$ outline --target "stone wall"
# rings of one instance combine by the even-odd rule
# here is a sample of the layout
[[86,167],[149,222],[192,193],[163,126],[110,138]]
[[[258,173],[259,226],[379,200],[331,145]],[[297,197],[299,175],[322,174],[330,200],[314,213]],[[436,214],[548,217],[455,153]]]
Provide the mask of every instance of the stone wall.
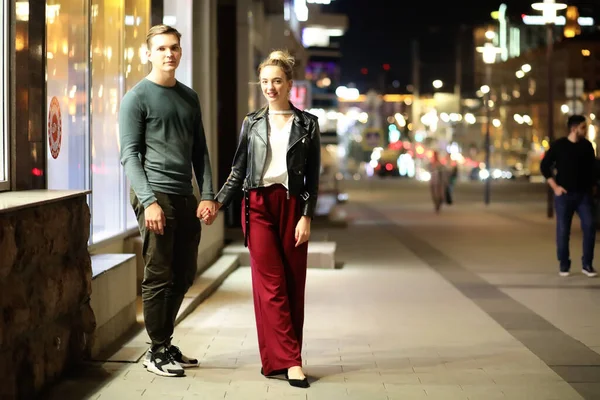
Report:
[[66,370],[89,356],[95,327],[95,317],[89,304],[92,277],[91,262],[87,244],[89,234],[90,214],[85,195],[28,208],[0,213],[0,378],[0,399],[30,399],[35,397],[43,387],[55,380]]

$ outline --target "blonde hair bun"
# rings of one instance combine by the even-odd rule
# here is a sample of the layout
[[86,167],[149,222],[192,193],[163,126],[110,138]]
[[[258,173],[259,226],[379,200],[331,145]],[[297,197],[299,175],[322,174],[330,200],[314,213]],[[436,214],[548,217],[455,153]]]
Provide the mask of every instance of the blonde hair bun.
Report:
[[264,67],[269,66],[276,66],[281,68],[284,72],[288,80],[293,80],[293,68],[295,64],[295,58],[286,50],[274,50],[269,54],[267,58],[262,61],[258,68],[258,75],[260,76],[261,71]]
[[295,61],[294,57],[290,55],[287,51],[281,50],[275,50],[270,53],[268,58],[273,61],[277,60],[282,62],[290,66],[290,67],[294,67]]

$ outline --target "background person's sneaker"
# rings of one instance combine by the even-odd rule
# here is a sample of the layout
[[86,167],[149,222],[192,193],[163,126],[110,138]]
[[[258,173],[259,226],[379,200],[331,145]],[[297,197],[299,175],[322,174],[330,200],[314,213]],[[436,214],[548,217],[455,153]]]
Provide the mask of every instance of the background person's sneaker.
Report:
[[165,346],[161,346],[160,348],[154,351],[149,350],[146,355],[143,364],[149,372],[151,372],[161,376],[170,377],[180,377],[185,375],[185,372],[181,365],[174,359],[172,355]]
[[187,368],[196,367],[199,365],[199,361],[196,359],[190,358],[184,355],[178,347],[173,345],[169,345],[168,350],[172,356],[175,361],[180,364],[183,368]]
[[585,266],[583,267],[582,268],[582,272],[589,277],[595,277],[598,275],[592,266]]

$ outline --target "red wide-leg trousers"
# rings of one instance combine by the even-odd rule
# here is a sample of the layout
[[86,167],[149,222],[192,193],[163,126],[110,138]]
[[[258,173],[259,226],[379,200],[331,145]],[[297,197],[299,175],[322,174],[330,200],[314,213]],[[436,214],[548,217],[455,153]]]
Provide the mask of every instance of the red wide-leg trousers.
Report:
[[[252,284],[259,348],[264,374],[268,374],[275,370],[286,369],[293,366],[303,366],[301,358],[308,242],[295,248],[295,228],[301,216],[297,197],[287,195],[287,191],[283,185],[274,185],[268,187],[251,190],[245,199],[249,204],[242,207],[243,213],[248,212],[249,223],[248,228],[248,245],[251,262]],[[243,215],[242,221],[246,221],[246,215]]]

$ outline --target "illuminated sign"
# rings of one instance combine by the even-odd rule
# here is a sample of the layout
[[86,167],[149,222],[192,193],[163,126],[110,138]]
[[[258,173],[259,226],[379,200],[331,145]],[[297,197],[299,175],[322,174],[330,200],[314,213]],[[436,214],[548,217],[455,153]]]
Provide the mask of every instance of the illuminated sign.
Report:
[[509,49],[509,57],[516,57],[520,56],[520,29],[516,27],[510,27],[509,32],[510,32]]
[[302,30],[302,42],[305,47],[328,47],[330,44],[330,38],[328,34],[326,29],[318,27],[307,27]]
[[[545,20],[543,16],[522,15],[522,19],[524,24],[529,25],[545,25]],[[594,26],[594,19],[591,17],[580,17],[576,20],[580,26]],[[556,25],[566,25],[566,18],[563,16],[557,16],[555,22]]]
[[308,81],[295,81],[290,92],[290,102],[297,108],[301,110],[305,110],[311,107],[310,84]]
[[308,20],[308,8],[306,4],[306,0],[294,0],[294,11],[297,20],[303,22]]
[[508,40],[508,27],[506,15],[507,11],[507,5],[503,3],[499,8],[499,14],[498,21],[499,19],[500,41],[500,55],[502,60],[504,61],[508,60],[508,48],[507,44]]

